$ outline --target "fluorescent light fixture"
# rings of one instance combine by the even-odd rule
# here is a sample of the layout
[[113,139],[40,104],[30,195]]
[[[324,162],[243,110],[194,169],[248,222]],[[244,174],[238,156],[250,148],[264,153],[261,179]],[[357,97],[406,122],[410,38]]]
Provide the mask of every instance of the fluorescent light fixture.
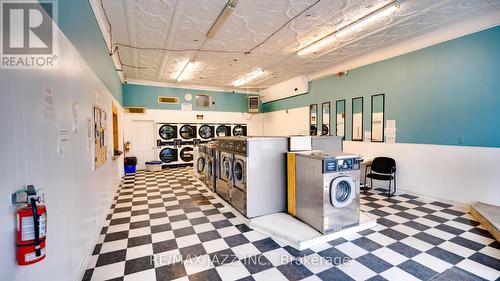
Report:
[[210,29],[207,34],[207,37],[211,40],[220,29],[231,15],[235,9],[237,4],[238,0],[229,0],[228,2]]
[[197,63],[192,61],[188,61],[188,62],[182,70],[177,78],[178,83],[179,82],[185,80],[186,80],[197,66]]
[[252,72],[245,77],[235,81],[233,83],[234,86],[237,87],[241,86],[256,78],[261,76],[265,74],[266,72],[259,68],[259,69],[256,70]]
[[400,7],[399,3],[396,1],[394,1],[389,4],[349,24],[329,35],[305,47],[297,52],[298,56],[308,55],[314,53],[335,41],[337,37],[345,35],[347,33],[357,30],[363,26],[367,25],[380,18],[385,17],[392,13]]

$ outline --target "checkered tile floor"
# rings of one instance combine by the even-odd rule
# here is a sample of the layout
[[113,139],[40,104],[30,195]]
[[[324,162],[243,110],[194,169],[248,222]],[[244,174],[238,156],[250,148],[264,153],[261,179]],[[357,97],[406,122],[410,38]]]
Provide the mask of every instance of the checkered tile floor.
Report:
[[467,213],[457,207],[442,203],[422,200],[413,196],[401,195],[388,199],[377,191],[372,191],[361,197],[362,209],[379,218],[376,229],[366,230],[302,251],[295,250],[251,229],[215,199],[202,183],[193,177],[191,168],[182,168],[153,173],[143,172],[126,176],[116,196],[84,276],[83,280],[238,280],[442,280],[494,280],[500,278],[500,245]]

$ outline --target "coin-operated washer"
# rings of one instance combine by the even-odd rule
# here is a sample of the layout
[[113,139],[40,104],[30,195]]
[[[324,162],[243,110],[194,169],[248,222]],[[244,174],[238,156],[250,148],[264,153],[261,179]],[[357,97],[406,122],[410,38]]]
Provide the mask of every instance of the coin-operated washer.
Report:
[[360,157],[356,155],[344,154],[340,152],[305,152],[296,154],[296,217],[320,232],[326,234],[334,232],[359,225],[360,219],[360,202],[359,198],[360,186]]

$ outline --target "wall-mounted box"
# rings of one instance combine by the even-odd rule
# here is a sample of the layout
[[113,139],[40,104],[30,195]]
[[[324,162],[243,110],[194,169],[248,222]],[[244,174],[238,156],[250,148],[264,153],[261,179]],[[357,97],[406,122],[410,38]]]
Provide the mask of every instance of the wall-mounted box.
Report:
[[260,94],[263,102],[268,102],[285,98],[298,95],[305,94],[308,92],[308,76],[302,75],[282,82],[274,85],[266,89],[262,90]]

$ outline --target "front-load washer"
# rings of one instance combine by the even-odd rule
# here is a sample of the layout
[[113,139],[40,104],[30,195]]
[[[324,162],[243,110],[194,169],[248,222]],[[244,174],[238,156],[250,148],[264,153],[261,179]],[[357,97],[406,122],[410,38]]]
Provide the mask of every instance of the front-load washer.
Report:
[[208,188],[212,190],[212,191],[216,191],[216,164],[217,160],[216,155],[217,144],[215,143],[208,143],[205,147],[206,164],[204,182]]
[[246,216],[247,214],[247,156],[246,152],[247,142],[245,138],[235,139],[234,138],[232,147],[233,157],[232,173],[233,179],[233,185],[230,190],[231,194],[231,205],[235,208],[242,214]]
[[242,124],[237,124],[239,125],[235,125],[232,129],[232,132],[233,136],[247,136],[247,126]]
[[233,163],[233,156],[228,146],[230,142],[224,139],[219,142],[218,150],[219,149],[218,169],[218,173],[216,183],[216,193],[223,199],[227,202],[230,202],[230,192],[232,187],[233,175],[232,167]]
[[360,157],[356,155],[345,154],[337,152],[304,152],[296,154],[296,217],[320,232],[324,234],[335,232],[340,230],[359,225],[359,208],[360,204],[359,199],[360,183]]
[[201,181],[204,182],[205,178],[206,160],[206,146],[205,144],[201,144],[196,147],[193,148],[193,155],[194,173],[197,178]]

